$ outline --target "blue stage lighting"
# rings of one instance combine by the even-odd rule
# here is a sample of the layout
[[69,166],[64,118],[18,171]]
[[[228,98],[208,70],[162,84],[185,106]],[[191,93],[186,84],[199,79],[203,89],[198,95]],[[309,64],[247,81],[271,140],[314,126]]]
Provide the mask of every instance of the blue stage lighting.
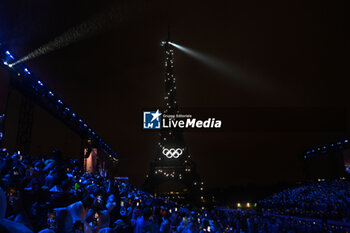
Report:
[[337,142],[337,145],[340,145],[341,143],[342,142]]
[[[63,106],[60,106],[56,104],[55,106],[57,109],[64,108],[63,114],[67,116],[71,115],[74,119],[74,121],[77,120],[80,122],[81,126],[83,125],[90,133],[91,137],[97,141],[98,140],[98,144],[107,151],[110,151],[110,154],[112,154],[116,156],[116,153],[104,142],[102,140],[92,129],[88,127],[88,125],[84,123],[82,119],[76,118],[77,116],[76,114],[71,112],[71,110],[67,107],[65,105],[62,100],[57,98],[53,92],[48,90],[45,86],[42,81],[36,78],[32,79],[28,79],[30,83],[29,88],[31,87],[34,89],[31,91],[40,91],[40,89],[45,91],[45,95],[47,99],[47,94],[52,97],[53,97],[52,101],[58,101],[56,102],[60,104]],[[20,60],[16,61],[15,59],[10,52],[11,51],[0,51],[3,53],[2,58],[0,61],[1,62],[6,66],[10,68],[14,67],[17,63],[21,62]],[[12,71],[20,77],[25,73],[21,73],[21,70],[25,72],[27,75],[31,75],[31,72],[25,66],[21,66],[18,70],[16,66]],[[29,76],[24,75],[24,77],[28,77],[29,78]],[[38,87],[39,84],[42,88]]]
[[14,58],[10,52],[8,51],[5,52],[7,56],[8,55],[11,59],[15,59]]
[[347,139],[343,141],[345,142],[343,143],[348,143],[348,139]]
[[11,51],[7,51],[5,52],[7,56],[8,55],[10,58],[15,59],[10,52]]

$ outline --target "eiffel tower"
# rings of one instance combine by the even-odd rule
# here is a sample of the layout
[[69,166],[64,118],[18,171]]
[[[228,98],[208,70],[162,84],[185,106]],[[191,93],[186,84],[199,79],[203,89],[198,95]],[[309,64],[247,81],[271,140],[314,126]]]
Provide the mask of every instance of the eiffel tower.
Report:
[[[160,140],[157,145],[156,152],[150,165],[150,168],[143,187],[145,191],[169,197],[185,199],[192,202],[202,199],[203,187],[203,183],[196,171],[196,165],[192,160],[181,130],[177,128],[164,128],[160,130]],[[174,48],[168,34],[168,39],[162,42],[161,44],[165,50],[165,98],[164,96],[165,104],[162,114],[173,115],[179,114],[179,110],[176,99],[176,80],[174,74]],[[161,190],[160,187],[167,183],[168,183],[170,187],[166,192]]]

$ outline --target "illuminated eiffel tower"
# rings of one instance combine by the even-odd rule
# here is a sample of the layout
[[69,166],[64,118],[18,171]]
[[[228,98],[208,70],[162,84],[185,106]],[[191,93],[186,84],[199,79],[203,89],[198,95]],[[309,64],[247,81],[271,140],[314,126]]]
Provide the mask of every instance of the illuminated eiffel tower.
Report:
[[[191,156],[187,147],[181,130],[177,128],[164,128],[160,130],[160,140],[158,143],[155,155],[151,163],[148,175],[144,184],[144,190],[161,195],[171,197],[184,198],[187,200],[194,201],[195,199],[200,200],[198,197],[202,195],[203,191],[203,183],[197,173],[195,163],[191,160]],[[168,40],[162,42],[162,45],[165,50],[165,98],[164,96],[165,106],[162,112],[163,114],[172,115],[178,114],[179,111],[176,99],[176,80],[174,74],[174,48],[170,40],[170,36],[168,36]],[[162,185],[166,190],[162,190]]]

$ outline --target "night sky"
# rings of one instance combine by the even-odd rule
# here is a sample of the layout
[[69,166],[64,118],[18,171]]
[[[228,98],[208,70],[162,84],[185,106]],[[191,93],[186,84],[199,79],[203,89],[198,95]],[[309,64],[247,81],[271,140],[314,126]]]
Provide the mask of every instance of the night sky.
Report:
[[[13,0],[0,3],[0,39],[17,57],[21,57],[80,23],[112,8],[121,9],[114,18],[109,20],[94,33],[66,47],[26,62],[27,67],[50,87],[76,112],[82,115],[91,127],[120,155],[120,175],[130,177],[132,183],[141,186],[160,137],[156,132],[142,131],[141,113],[143,109],[162,107],[164,92],[164,52],[159,43],[167,37],[167,25],[170,20],[172,40],[179,44],[222,60],[244,73],[244,76],[228,77],[217,70],[210,68],[182,52],[175,50],[175,75],[177,79],[177,100],[181,107],[206,109],[219,108],[232,113],[232,109],[244,107],[255,108],[282,107],[290,109],[304,107],[334,107],[349,108],[349,73],[345,66],[345,48],[349,46],[345,41],[345,7],[343,1],[181,1],[172,1],[170,8],[167,1],[111,1]],[[306,150],[316,145],[327,143],[347,135],[347,129],[332,132],[319,123],[319,130],[272,130],[238,130],[185,132],[184,136],[199,173],[209,187],[214,187],[253,183],[265,184],[283,181],[296,181],[302,179],[301,163],[298,157]],[[80,149],[80,139],[59,122],[37,107],[34,121],[32,154],[46,153],[50,148],[59,147],[67,155],[76,157]],[[15,116],[18,101],[13,100],[9,115]],[[15,120],[9,120],[10,135],[14,135]],[[234,124],[250,124],[244,118]]]

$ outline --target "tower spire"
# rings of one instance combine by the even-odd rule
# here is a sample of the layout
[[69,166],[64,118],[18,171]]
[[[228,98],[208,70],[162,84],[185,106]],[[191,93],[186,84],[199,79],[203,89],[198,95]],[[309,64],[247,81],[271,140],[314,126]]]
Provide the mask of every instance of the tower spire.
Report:
[[168,35],[167,42],[170,42],[171,41],[170,32],[170,20],[171,16],[170,18],[171,14],[171,0],[168,0],[168,4],[167,9],[168,13],[167,11],[168,21]]
[[171,42],[171,38],[170,29],[170,23],[168,23],[168,35],[167,42]]

